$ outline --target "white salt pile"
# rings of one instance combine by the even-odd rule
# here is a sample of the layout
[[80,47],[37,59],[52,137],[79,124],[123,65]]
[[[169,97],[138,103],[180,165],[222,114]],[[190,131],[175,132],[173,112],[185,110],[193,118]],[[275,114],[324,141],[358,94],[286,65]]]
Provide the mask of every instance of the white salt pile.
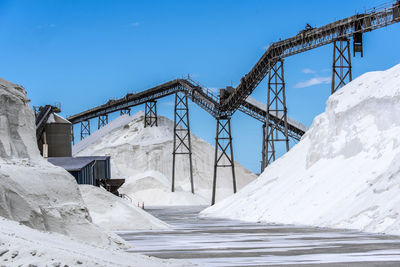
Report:
[[328,99],[326,111],[315,119],[311,127],[299,143],[288,153],[268,167],[258,179],[247,186],[237,194],[222,201],[216,205],[203,211],[203,216],[224,217],[255,222],[259,221],[288,224],[298,224],[325,227],[348,228],[371,232],[381,232],[391,234],[400,234],[400,70],[400,64],[386,71],[367,73],[347,85]]
[[106,233],[93,224],[81,197],[78,187],[74,178],[62,168],[56,167],[49,163],[40,156],[36,142],[34,118],[33,112],[29,105],[24,88],[4,80],[0,79],[0,197],[0,216],[19,222],[35,229],[61,233],[89,243],[100,245],[117,247],[124,243],[118,236]]
[[30,107],[24,88],[4,80],[0,78],[0,229],[0,260],[4,266],[148,266],[174,265],[178,266],[187,265],[187,262],[160,260],[154,258],[129,254],[117,250],[129,246],[115,234],[109,233],[93,223],[81,196],[78,186],[73,176],[61,168],[53,166],[41,157],[37,148],[35,132],[34,115]]
[[167,224],[159,220],[148,213],[141,208],[137,207],[134,203],[116,196],[102,188],[89,185],[79,185],[79,186],[84,202],[89,210],[90,215],[94,223],[106,229],[114,231],[123,230],[140,230],[145,229],[149,230],[154,229],[167,229],[169,228]]
[[[189,164],[187,157],[177,155],[176,174],[176,191],[171,193],[172,160],[173,140],[173,122],[159,115],[158,127],[143,127],[144,112],[139,112],[132,116],[124,115],[119,117],[77,144],[73,148],[73,155],[78,156],[106,155],[111,156],[111,164],[112,178],[126,178],[125,184],[121,187],[120,191],[142,202],[147,206],[158,205],[204,205],[210,203],[211,197],[214,157],[214,147],[203,140],[192,134],[193,170],[195,195],[190,193]],[[230,168],[219,169],[217,188],[217,201],[233,194],[232,178]],[[245,169],[237,162],[235,166],[238,188],[241,188],[256,178],[256,175]]]

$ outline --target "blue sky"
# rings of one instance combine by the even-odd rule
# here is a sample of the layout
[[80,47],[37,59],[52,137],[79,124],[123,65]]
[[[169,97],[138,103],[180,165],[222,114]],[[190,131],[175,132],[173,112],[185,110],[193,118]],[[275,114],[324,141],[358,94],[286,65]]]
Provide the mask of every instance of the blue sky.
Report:
[[[370,0],[302,1],[136,1],[54,1],[8,1],[0,0],[0,44],[1,58],[0,71],[1,77],[24,86],[34,106],[62,102],[62,115],[67,116],[104,103],[109,99],[124,96],[127,92],[140,91],[169,80],[189,74],[203,85],[213,88],[220,88],[230,85],[236,86],[242,76],[249,71],[271,42],[297,34],[308,23],[314,26],[320,26],[380,4],[385,1]],[[329,78],[331,74],[332,56],[332,46],[330,45],[286,59],[285,68],[289,116],[309,126],[316,115],[323,112],[330,90]],[[399,63],[400,23],[364,35],[364,58],[353,58],[353,72],[354,78],[368,71],[387,69]],[[238,112],[232,118],[235,157],[241,164],[255,172],[259,171],[261,155],[261,123]],[[191,126],[194,133],[214,145],[215,120],[204,111],[191,104]],[[173,119],[173,96],[159,100],[158,110],[160,114]],[[266,85],[264,81],[251,95],[261,101],[266,101]],[[312,79],[322,83],[307,86]],[[97,127],[97,121],[93,121],[92,128]],[[134,109],[139,111],[143,106]]]

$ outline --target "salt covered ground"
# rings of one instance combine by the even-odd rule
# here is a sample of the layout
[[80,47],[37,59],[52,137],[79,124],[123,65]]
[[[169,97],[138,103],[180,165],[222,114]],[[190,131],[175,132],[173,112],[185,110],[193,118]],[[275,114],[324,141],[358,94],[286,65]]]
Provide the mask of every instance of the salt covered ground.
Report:
[[[119,117],[77,144],[73,148],[73,155],[78,156],[105,155],[111,156],[111,169],[113,178],[125,178],[126,182],[119,191],[126,194],[148,206],[171,205],[206,205],[210,203],[211,197],[214,157],[214,147],[203,140],[192,134],[193,169],[195,196],[190,191],[189,168],[188,157],[177,155],[176,174],[176,191],[171,193],[172,160],[173,140],[173,121],[159,115],[158,127],[143,127],[144,112],[139,112],[132,116],[124,115]],[[217,185],[217,201],[233,194],[232,178],[230,169],[224,167],[219,173]],[[241,188],[256,178],[256,175],[245,169],[237,162],[235,166],[238,188]]]
[[[200,266],[242,266],[260,266],[327,267],[400,267],[400,237],[377,234],[363,233],[358,231],[346,230],[325,229],[310,227],[245,222],[226,219],[222,219],[198,217],[198,213],[203,207],[180,207],[150,208],[150,213],[171,225],[171,229],[164,231],[147,231],[119,233],[124,239],[136,245],[128,251],[136,253],[164,258],[186,259]],[[168,246],[163,245],[168,242]]]
[[163,229],[167,229],[169,228],[167,224],[149,214],[141,208],[137,207],[135,203],[125,199],[116,196],[102,188],[89,185],[78,185],[83,198],[84,202],[88,209],[93,222],[98,225],[108,230],[114,231],[123,230],[140,230]]
[[287,224],[308,225],[326,227],[358,229],[369,232],[379,232],[400,235],[400,71],[400,64],[386,71],[367,73],[354,80],[329,98],[325,112],[317,117],[309,130],[291,151],[269,166],[259,178],[234,195],[203,211],[203,216],[223,217],[255,222],[260,221]]
[[108,266],[190,266],[189,262],[185,261],[164,259],[164,260],[151,257],[136,255],[121,251],[114,250],[88,244],[84,242],[72,239],[64,235],[52,232],[42,232],[17,223],[17,222],[0,218],[0,258],[1,266]]

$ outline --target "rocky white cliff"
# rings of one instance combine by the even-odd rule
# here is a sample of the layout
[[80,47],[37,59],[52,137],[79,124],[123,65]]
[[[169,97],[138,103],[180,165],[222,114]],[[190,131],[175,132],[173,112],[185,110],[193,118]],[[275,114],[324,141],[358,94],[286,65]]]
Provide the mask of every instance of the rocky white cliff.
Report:
[[106,246],[117,247],[124,243],[119,237],[105,232],[92,223],[88,212],[84,204],[75,180],[70,174],[63,169],[52,165],[42,158],[39,153],[36,142],[34,118],[33,112],[29,105],[24,88],[0,78],[0,207],[0,216],[16,221],[33,228],[44,231],[56,232],[70,236],[85,242]]
[[[190,194],[189,162],[187,157],[178,154],[176,164],[176,193],[171,193],[172,160],[173,140],[173,121],[159,115],[158,127],[144,127],[144,112],[139,112],[133,116],[123,115],[114,120],[73,147],[73,155],[78,156],[105,155],[111,156],[111,169],[113,178],[125,178],[126,182],[119,191],[125,193],[147,205],[202,205],[210,203],[211,197],[214,157],[214,147],[192,133],[193,173],[194,179],[195,195]],[[217,188],[217,201],[233,194],[232,176],[230,168],[219,169]],[[236,174],[238,188],[241,188],[256,178],[256,176],[236,162]]]
[[358,229],[364,231],[400,234],[400,64],[386,71],[367,73],[354,80],[329,98],[325,112],[317,117],[309,130],[298,144],[285,155],[267,168],[258,179],[233,196],[226,199],[214,206],[203,211],[204,216],[224,217],[249,221],[260,221],[274,223],[309,225],[315,226]]
[[[0,79],[0,229],[0,260],[3,266],[167,266],[186,266],[191,263],[171,260],[161,260],[145,256],[141,256],[123,252],[121,248],[128,247],[127,243],[117,236],[94,224],[85,205],[74,177],[61,168],[53,166],[40,156],[36,143],[34,117],[23,87]],[[160,227],[166,227],[163,223],[148,215],[144,215],[142,211],[136,214],[135,219],[147,218]],[[104,210],[106,215],[110,210]],[[97,195],[89,193],[89,196]]]

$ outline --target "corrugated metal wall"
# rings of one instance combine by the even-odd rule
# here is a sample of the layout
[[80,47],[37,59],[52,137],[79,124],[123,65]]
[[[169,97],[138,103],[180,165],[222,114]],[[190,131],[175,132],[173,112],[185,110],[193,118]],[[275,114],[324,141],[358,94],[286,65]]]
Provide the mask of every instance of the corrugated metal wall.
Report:
[[94,161],[83,168],[79,171],[70,171],[70,172],[75,178],[78,184],[87,184],[96,186],[98,185],[97,180],[102,179],[111,179],[110,160],[109,158],[105,160],[98,160]]

